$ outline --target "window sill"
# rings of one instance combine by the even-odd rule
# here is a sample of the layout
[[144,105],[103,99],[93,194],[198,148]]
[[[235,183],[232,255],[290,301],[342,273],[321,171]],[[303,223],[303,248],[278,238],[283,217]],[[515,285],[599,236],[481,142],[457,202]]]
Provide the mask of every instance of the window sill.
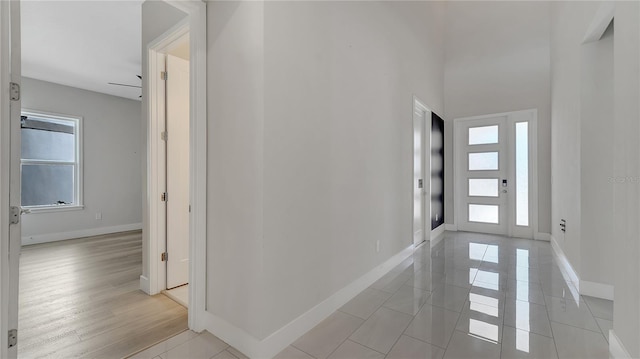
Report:
[[29,214],[48,213],[57,212],[76,211],[85,209],[83,205],[76,205],[72,206],[61,206],[39,207],[22,207],[23,213],[25,214]]

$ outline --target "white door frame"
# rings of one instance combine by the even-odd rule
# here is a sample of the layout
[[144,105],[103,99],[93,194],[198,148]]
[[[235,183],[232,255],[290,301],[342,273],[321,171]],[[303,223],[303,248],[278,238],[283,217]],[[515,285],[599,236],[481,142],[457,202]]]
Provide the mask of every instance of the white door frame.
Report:
[[415,152],[416,137],[415,134],[416,128],[416,124],[423,116],[422,131],[420,140],[421,142],[421,151],[420,155],[421,159],[423,188],[422,186],[422,213],[421,217],[422,227],[422,240],[418,241],[415,240],[414,215],[415,208],[414,191],[418,185],[415,181],[415,153],[413,154],[412,163],[414,163],[412,174],[411,196],[412,210],[412,228],[413,244],[418,245],[426,240],[431,240],[431,225],[427,218],[430,219],[431,209],[431,201],[426,199],[428,193],[430,198],[431,177],[430,168],[431,156],[426,153],[430,153],[431,143],[431,116],[432,110],[427,107],[419,98],[414,95],[413,98],[412,116],[413,130],[413,144],[412,148]]
[[0,358],[17,358],[17,346],[8,349],[8,330],[18,328],[18,280],[19,256],[21,244],[20,232],[21,228],[20,224],[10,224],[10,206],[20,207],[20,176],[19,169],[20,155],[20,138],[19,127],[12,126],[20,121],[21,108],[19,99],[15,101],[10,100],[10,82],[21,85],[20,16],[20,1],[0,1]]
[[185,1],[163,0],[168,4],[187,14],[186,19],[170,29],[147,46],[148,60],[146,93],[148,94],[147,149],[147,207],[149,242],[148,252],[149,276],[149,294],[157,294],[165,287],[166,269],[160,258],[165,246],[163,234],[165,230],[163,215],[159,210],[161,203],[158,179],[163,168],[159,164],[159,152],[164,145],[158,130],[160,121],[164,121],[164,105],[163,94],[158,94],[159,83],[157,58],[162,55],[159,51],[188,32],[190,37],[190,200],[191,207],[189,241],[190,249],[188,324],[190,329],[197,332],[204,330],[203,320],[206,309],[206,208],[207,148],[206,83],[206,4],[202,1]]
[[[459,182],[460,175],[458,167],[458,162],[464,160],[456,142],[459,138],[458,134],[461,124],[466,121],[478,120],[499,117],[506,117],[510,119],[515,119],[515,122],[522,122],[518,119],[526,119],[529,123],[529,169],[530,173],[529,194],[529,205],[531,235],[526,237],[533,239],[538,237],[538,231],[539,227],[538,220],[538,158],[537,135],[538,131],[537,120],[538,116],[537,109],[529,109],[525,110],[475,116],[454,119],[453,145],[454,169],[454,227],[457,228],[460,222],[464,196],[460,191],[461,185]],[[515,170],[515,153],[508,153],[509,169],[509,178],[513,178],[512,174]],[[514,220],[510,220],[507,227],[507,235],[512,236],[516,232]],[[509,196],[509,208],[515,208],[515,196]],[[516,134],[509,132],[508,138],[511,142]],[[509,190],[516,190],[514,186]],[[515,185],[515,181],[510,181]]]

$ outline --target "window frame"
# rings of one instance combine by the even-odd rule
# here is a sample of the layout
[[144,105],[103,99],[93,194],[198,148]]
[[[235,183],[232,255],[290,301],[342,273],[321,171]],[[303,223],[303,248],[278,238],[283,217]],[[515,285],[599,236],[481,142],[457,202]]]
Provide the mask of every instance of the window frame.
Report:
[[21,206],[21,208],[31,213],[53,212],[64,211],[80,210],[84,209],[83,192],[83,117],[79,116],[58,114],[44,111],[24,109],[21,112],[21,116],[30,116],[45,119],[68,121],[75,123],[75,162],[51,160],[40,160],[24,159],[20,158],[21,173],[22,171],[22,166],[26,164],[43,165],[74,165],[74,203],[61,205],[49,205]]

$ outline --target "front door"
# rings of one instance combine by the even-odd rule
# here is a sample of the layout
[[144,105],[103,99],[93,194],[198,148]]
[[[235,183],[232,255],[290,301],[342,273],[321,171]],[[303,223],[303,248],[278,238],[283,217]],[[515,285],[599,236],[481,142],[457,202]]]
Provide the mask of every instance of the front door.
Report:
[[459,230],[532,238],[533,234],[531,223],[532,203],[529,199],[532,193],[531,183],[533,163],[530,159],[532,151],[532,135],[529,129],[535,121],[535,110],[455,120],[456,164],[456,221]]

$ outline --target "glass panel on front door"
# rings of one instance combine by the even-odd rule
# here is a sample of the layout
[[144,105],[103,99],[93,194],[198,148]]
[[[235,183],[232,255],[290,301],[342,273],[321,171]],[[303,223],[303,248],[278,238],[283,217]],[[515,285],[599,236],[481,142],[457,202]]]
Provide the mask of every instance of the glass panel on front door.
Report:
[[488,205],[472,204],[468,204],[468,211],[469,221],[472,222],[499,224],[499,206],[495,205]]
[[497,178],[470,178],[468,187],[469,191],[468,195],[470,196],[499,197],[499,187]]
[[529,164],[528,157],[528,122],[520,122],[516,124],[516,142],[515,140],[516,161],[516,225],[521,226],[529,226],[529,175],[528,168]]
[[498,129],[498,125],[491,125],[493,126],[470,127],[468,130],[468,144],[471,145],[490,144],[494,144],[498,143],[499,133]]
[[499,170],[499,157],[498,152],[481,152],[477,153],[468,153],[468,170],[471,171],[494,170]]

